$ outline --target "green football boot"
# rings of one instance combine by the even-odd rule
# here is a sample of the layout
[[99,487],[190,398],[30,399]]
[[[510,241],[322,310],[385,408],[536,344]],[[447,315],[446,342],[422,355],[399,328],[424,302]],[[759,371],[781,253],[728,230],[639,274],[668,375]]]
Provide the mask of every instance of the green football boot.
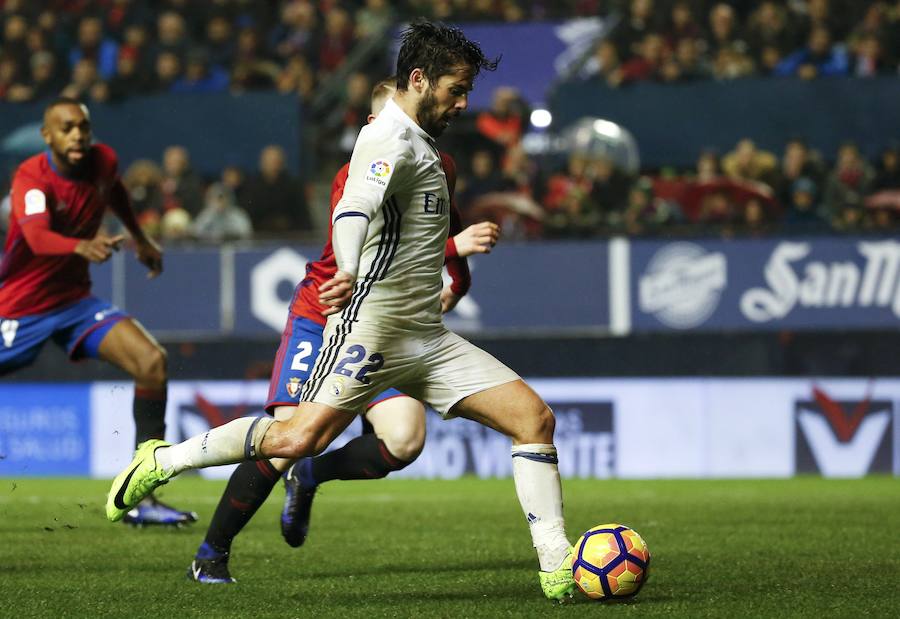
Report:
[[576,585],[572,572],[572,567],[574,556],[574,548],[570,547],[569,552],[561,564],[556,570],[548,572],[543,571],[539,571],[539,578],[543,592],[548,599],[556,600],[562,602],[567,597],[573,597]]
[[120,520],[136,505],[157,487],[166,483],[172,475],[172,471],[165,471],[156,463],[155,450],[161,447],[170,446],[167,442],[157,439],[152,439],[142,443],[138,446],[133,459],[129,466],[114,479],[108,495],[106,506],[106,515],[109,520],[115,522]]

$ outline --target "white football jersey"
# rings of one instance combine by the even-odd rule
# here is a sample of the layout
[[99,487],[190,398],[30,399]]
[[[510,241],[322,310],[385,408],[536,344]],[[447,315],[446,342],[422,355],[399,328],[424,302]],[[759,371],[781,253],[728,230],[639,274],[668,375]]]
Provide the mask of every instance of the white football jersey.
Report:
[[389,100],[383,110],[374,121],[361,129],[353,151],[343,195],[333,212],[333,221],[346,217],[366,217],[369,221],[367,235],[361,253],[357,280],[351,301],[338,316],[345,321],[359,321],[387,328],[420,329],[441,325],[440,299],[444,253],[449,227],[450,200],[447,182],[435,141],[405,113],[393,100]]

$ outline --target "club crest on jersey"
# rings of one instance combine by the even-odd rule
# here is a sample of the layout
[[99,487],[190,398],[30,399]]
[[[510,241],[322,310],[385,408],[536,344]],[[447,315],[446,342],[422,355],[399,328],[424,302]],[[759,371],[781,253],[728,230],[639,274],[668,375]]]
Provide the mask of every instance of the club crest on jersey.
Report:
[[330,389],[331,393],[335,396],[339,396],[343,393],[344,389],[344,382],[342,378],[337,378],[330,384]]
[[285,385],[288,395],[293,398],[297,398],[300,394],[302,382],[300,378],[292,377]]
[[391,163],[382,159],[372,161],[366,173],[365,180],[383,187],[387,186],[387,182],[393,170],[393,167]]
[[40,189],[31,189],[26,192],[24,197],[25,205],[24,213],[26,216],[38,214],[46,212],[46,196]]

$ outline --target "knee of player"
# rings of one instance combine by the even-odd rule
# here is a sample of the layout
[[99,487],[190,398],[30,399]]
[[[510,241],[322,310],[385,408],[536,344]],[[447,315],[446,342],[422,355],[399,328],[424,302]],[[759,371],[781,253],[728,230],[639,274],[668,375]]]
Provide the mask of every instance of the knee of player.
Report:
[[536,405],[529,417],[526,430],[527,436],[519,437],[522,441],[528,443],[532,442],[547,443],[552,442],[555,429],[555,418],[552,410],[544,403],[540,401],[540,405]]
[[397,424],[383,431],[379,436],[388,450],[396,459],[409,463],[416,459],[422,451],[425,441],[425,432],[424,415],[419,422],[408,424]]
[[151,348],[149,352],[142,356],[138,369],[139,375],[137,378],[143,382],[150,382],[157,383],[161,385],[165,383],[167,379],[167,352],[160,346],[156,345]]

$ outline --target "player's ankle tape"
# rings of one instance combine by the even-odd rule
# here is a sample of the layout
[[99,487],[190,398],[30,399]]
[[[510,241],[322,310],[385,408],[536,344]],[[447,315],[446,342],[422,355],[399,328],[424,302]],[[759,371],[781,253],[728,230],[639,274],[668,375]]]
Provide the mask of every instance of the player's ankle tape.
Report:
[[246,459],[258,459],[262,457],[260,451],[264,437],[275,420],[270,417],[257,417],[251,424],[248,430],[245,442],[244,453]]

